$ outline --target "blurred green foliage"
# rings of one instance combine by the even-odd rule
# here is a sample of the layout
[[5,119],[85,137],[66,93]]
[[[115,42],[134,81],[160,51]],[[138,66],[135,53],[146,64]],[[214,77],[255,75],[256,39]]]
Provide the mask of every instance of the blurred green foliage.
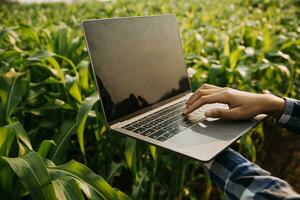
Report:
[[[105,127],[98,99],[80,24],[83,19],[151,15],[170,13],[177,15],[187,66],[197,71],[191,79],[193,90],[205,82],[255,92],[269,92],[282,96],[300,98],[300,3],[296,0],[208,0],[199,1],[185,0],[133,1],[117,1],[104,2],[92,1],[67,4],[62,3],[48,4],[0,4],[0,156],[0,193],[8,199],[32,198],[37,199],[51,199],[55,196],[60,199],[74,199],[73,194],[79,199],[86,197],[94,199],[128,198],[125,194],[111,187],[99,176],[90,171],[86,166],[102,176],[111,185],[125,192],[134,199],[194,199],[225,198],[213,185],[205,174],[200,163],[149,145],[112,133]],[[256,161],[256,152],[262,147],[264,136],[261,125],[237,142],[234,146],[245,154],[251,161]],[[37,182],[26,181],[28,176],[34,176],[34,169],[41,169],[37,175]],[[46,187],[38,184],[40,180],[51,184]],[[91,174],[91,179],[85,179],[84,174]],[[86,165],[71,161],[66,164],[72,158]]]

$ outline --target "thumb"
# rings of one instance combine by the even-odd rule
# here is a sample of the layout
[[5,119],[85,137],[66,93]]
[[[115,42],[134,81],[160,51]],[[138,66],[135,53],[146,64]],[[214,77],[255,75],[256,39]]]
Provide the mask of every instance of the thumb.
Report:
[[235,108],[231,109],[227,109],[217,108],[215,109],[209,110],[205,112],[205,116],[208,117],[217,118],[232,119],[236,119],[237,115],[236,117],[236,111],[235,113],[236,109]]

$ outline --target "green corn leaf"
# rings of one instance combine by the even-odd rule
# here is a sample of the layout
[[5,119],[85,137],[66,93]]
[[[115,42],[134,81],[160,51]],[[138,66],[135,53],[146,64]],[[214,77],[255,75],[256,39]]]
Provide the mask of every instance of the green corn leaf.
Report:
[[[0,128],[0,156],[9,156],[10,150],[11,150],[14,139],[17,138],[18,143],[19,147],[19,155],[21,155],[28,150],[32,150],[32,148],[28,137],[25,131],[22,126],[18,121],[14,123]],[[1,174],[0,179],[0,192],[2,190],[9,194],[14,190],[16,190],[15,186],[13,186],[13,171],[6,162],[2,159],[0,159],[0,170]],[[17,192],[15,195],[18,196]]]
[[38,149],[38,153],[39,153],[41,157],[46,158],[47,155],[52,145],[56,145],[54,141],[52,140],[44,140],[40,145]]
[[40,44],[40,41],[38,36],[34,30],[33,30],[31,26],[27,25],[21,25],[20,27],[22,34],[22,36],[24,36],[29,39],[33,41],[37,44]]
[[0,156],[8,156],[10,151],[11,146],[15,138],[15,134],[14,134],[6,127],[0,127]]
[[256,160],[256,148],[252,140],[251,135],[252,134],[248,134],[244,136],[240,139],[240,146],[239,144],[240,150],[240,151],[244,151],[249,157],[252,162],[255,162]]
[[32,147],[30,141],[26,132],[23,127],[20,123],[21,122],[15,122],[11,124],[4,127],[6,129],[12,134],[16,136],[18,140],[19,148],[21,148],[21,151],[20,155],[22,155],[25,151],[30,150],[32,150]]
[[223,52],[224,56],[229,56],[230,54],[230,49],[229,38],[230,37],[226,36],[224,42],[224,47]]
[[16,122],[8,126],[8,127],[13,129],[14,130],[17,137],[22,143],[22,146],[27,149],[32,150],[32,147],[29,139],[28,136],[20,122]]
[[[0,179],[0,188],[1,198],[5,199],[19,199],[17,198],[13,198],[13,196],[19,196],[18,192],[17,191],[16,186],[14,182],[14,172],[10,167],[6,161],[1,158],[0,159],[0,170],[1,174]],[[7,195],[7,198],[6,197]]]
[[22,80],[23,74],[15,72],[14,69],[12,69],[4,75],[0,76],[0,105],[1,103],[0,109],[1,113],[0,118],[0,125],[10,121],[10,117],[18,105],[24,93],[25,89],[25,82]]
[[68,28],[65,26],[60,26],[57,32],[58,43],[58,47],[57,52],[58,53],[62,55],[66,55],[66,54],[68,51],[67,46],[68,48]]
[[68,75],[66,75],[66,87],[73,98],[77,100],[80,104],[82,102],[81,91],[79,85],[78,79],[77,77],[73,77]]
[[269,52],[273,50],[275,45],[275,41],[274,41],[270,32],[268,29],[269,28],[264,28],[263,31],[263,51],[265,52]]
[[75,179],[68,177],[61,177],[52,181],[56,195],[57,199],[60,200],[84,200],[84,197]]
[[53,67],[56,71],[57,72],[56,75],[61,80],[64,82],[65,82],[65,78],[63,73],[61,67],[55,58],[56,54],[50,51],[44,50],[37,50],[39,51],[35,51],[27,60],[32,61],[47,61],[52,65],[46,67],[49,68]]
[[32,151],[27,153],[21,157],[15,158],[2,157],[10,166],[19,178],[20,181],[23,185],[30,193],[31,197],[35,200],[55,200],[56,198],[55,194],[54,189],[49,176],[44,162],[38,153]]
[[51,57],[47,58],[47,60],[53,67],[57,72],[57,77],[59,78],[64,82],[65,82],[65,78],[63,73],[61,67],[57,61],[54,57]]
[[81,87],[85,90],[87,90],[89,87],[89,62],[84,60],[80,62],[78,66],[79,74],[79,80]]
[[68,120],[68,121],[63,122],[63,123],[60,128],[58,134],[55,135],[54,138],[56,145],[52,147],[51,152],[50,150],[51,160],[54,161],[56,163],[61,163],[64,161],[67,154],[67,152],[69,144],[70,137],[75,133],[76,127],[76,123]]
[[73,160],[66,164],[54,167],[50,167],[49,166],[48,171],[52,179],[55,180],[58,178],[63,177],[69,177],[73,178],[78,182],[81,189],[89,199],[97,200],[98,199],[116,200],[119,199],[120,194],[119,196],[117,193],[103,178],[98,175],[94,173],[88,168],[84,165]]
[[155,146],[151,145],[149,145],[150,152],[154,160],[158,159],[157,158],[157,148]]
[[76,73],[77,73],[75,64],[68,58],[64,56],[57,54],[55,54],[55,57],[59,58],[67,62],[72,68],[75,74]]
[[112,162],[110,165],[110,171],[109,175],[108,175],[106,180],[109,182],[114,178],[112,177],[119,176],[120,174],[122,169],[125,165],[123,161],[122,162],[116,163],[117,162]]
[[126,162],[128,167],[131,171],[132,173],[135,177],[137,176],[136,167],[136,140],[129,138],[127,138],[125,144],[125,154]]
[[131,198],[127,195],[119,190],[115,188],[115,193],[116,191],[119,200],[130,200]]
[[95,92],[90,96],[85,99],[79,109],[77,116],[77,122],[76,120],[77,126],[77,131],[78,141],[82,152],[85,156],[84,143],[84,129],[88,114],[91,110],[94,105],[99,99],[99,97],[97,93]]
[[[13,189],[12,185],[13,181],[13,172],[10,168],[6,162],[1,159],[0,160],[0,173],[1,171],[0,180],[0,192],[3,191],[5,192],[3,193],[11,193]],[[11,146],[15,138],[15,135],[9,128],[5,127],[1,127],[0,130],[0,156],[8,156],[10,152],[11,148]]]
[[28,60],[35,61],[41,61],[49,58],[54,56],[55,54],[55,53],[48,51],[44,50],[40,50],[35,52],[28,58]]
[[242,51],[238,48],[236,49],[232,52],[231,53],[229,59],[230,64],[230,68],[232,69],[236,67],[239,60],[241,56]]

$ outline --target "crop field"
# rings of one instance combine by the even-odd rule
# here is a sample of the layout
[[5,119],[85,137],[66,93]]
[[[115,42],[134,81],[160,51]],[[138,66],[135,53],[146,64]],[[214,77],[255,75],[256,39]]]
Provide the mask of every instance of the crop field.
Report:
[[[113,1],[83,1],[71,3],[26,4],[14,3],[10,1],[0,1],[0,189],[1,199],[121,199],[224,199],[222,192],[212,183],[199,162],[176,154],[123,136],[108,130],[104,123],[101,109],[81,28],[81,21],[87,19],[152,15],[171,13],[175,14],[178,20],[187,68],[194,73],[191,79],[193,91],[203,83],[208,83],[261,93],[271,93],[284,97],[300,98],[300,2],[296,0],[152,0],[127,1],[115,0]],[[261,162],[259,158],[265,143],[265,135],[270,131],[263,123],[231,146],[253,162]],[[300,186],[300,175],[295,184]]]

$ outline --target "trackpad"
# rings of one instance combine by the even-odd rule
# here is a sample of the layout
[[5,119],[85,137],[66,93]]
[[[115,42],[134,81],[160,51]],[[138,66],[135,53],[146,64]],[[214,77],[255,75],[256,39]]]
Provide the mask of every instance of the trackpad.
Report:
[[186,147],[190,147],[194,145],[205,144],[223,141],[230,141],[241,135],[241,134],[245,132],[255,125],[255,121],[250,120],[240,121],[231,121],[219,119],[220,120],[205,120],[178,134],[169,139],[168,141],[177,144],[175,145],[182,148]]

